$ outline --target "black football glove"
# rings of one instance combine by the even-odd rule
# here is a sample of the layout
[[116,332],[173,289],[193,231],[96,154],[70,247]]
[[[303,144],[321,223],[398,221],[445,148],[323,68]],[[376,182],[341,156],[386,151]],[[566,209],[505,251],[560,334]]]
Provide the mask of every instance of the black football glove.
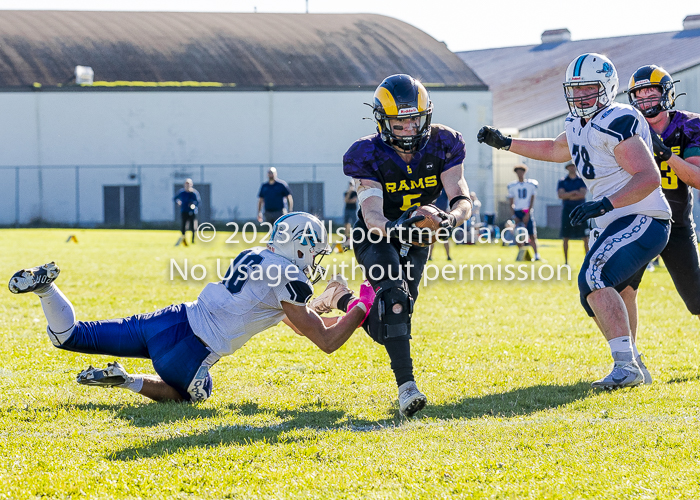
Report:
[[484,143],[494,148],[502,150],[509,150],[513,139],[510,136],[506,137],[497,129],[489,126],[484,126],[479,131],[477,135],[477,139],[479,143]]
[[581,224],[588,219],[598,217],[614,209],[613,205],[607,197],[600,199],[602,200],[591,202],[586,202],[574,208],[570,214],[570,222],[573,227]]
[[670,147],[666,146],[663,141],[659,135],[652,131],[651,133],[653,146],[653,151],[657,157],[664,161],[668,161],[672,157],[673,153]]
[[451,236],[456,226],[456,216],[452,214],[440,210],[439,217],[441,217],[442,221],[438,230],[438,235],[441,240],[448,238]]
[[399,218],[393,221],[387,221],[385,225],[385,230],[387,235],[400,237],[401,233],[403,232],[401,228],[407,229],[411,227],[414,223],[425,219],[425,215],[412,216],[416,209],[414,208],[405,211]]

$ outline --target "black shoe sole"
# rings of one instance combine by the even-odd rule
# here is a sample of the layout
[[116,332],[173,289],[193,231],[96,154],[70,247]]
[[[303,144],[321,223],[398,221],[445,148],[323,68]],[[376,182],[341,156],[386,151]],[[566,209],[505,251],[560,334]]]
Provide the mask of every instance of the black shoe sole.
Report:
[[405,416],[410,418],[425,407],[428,399],[421,398],[412,402],[402,413]]

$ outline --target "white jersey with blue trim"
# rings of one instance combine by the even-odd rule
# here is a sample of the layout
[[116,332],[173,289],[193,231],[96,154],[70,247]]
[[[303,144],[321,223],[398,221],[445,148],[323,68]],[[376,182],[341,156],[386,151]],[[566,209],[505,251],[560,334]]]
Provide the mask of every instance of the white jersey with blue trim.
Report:
[[282,308],[282,302],[288,302],[294,305],[304,306],[312,296],[313,290],[311,283],[302,271],[288,260],[263,247],[255,247],[239,254],[230,266],[223,281],[207,284],[194,302],[185,303],[188,320],[193,331],[211,349],[220,356],[229,355],[238,349],[254,335],[276,325],[284,319],[285,314]]
[[508,197],[506,198],[513,199],[514,210],[525,210],[530,208],[530,203],[531,197],[535,194],[538,187],[538,181],[531,179],[524,179],[524,182],[514,181],[507,185]]
[[[649,125],[639,111],[629,105],[613,103],[584,124],[581,119],[568,114],[565,123],[565,132],[571,156],[579,174],[584,181],[595,202],[619,191],[630,181],[632,175],[619,166],[614,154],[615,147],[621,142],[638,134],[652,152],[653,150]],[[597,225],[602,228],[619,218],[632,214],[643,214],[660,219],[669,220],[671,215],[670,208],[660,186],[641,201],[624,207],[617,208],[595,219]]]

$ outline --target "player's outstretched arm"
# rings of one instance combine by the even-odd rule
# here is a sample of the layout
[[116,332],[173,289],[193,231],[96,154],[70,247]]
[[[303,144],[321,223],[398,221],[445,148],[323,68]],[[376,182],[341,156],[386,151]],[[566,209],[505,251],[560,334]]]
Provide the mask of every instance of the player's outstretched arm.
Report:
[[510,151],[517,154],[533,159],[561,163],[571,161],[571,156],[566,138],[566,134],[562,132],[556,139],[534,139],[516,138],[512,140]]
[[646,145],[639,135],[635,135],[617,144],[614,150],[614,154],[619,166],[632,175],[630,181],[621,189],[608,197],[614,208],[618,208],[630,205],[644,199],[660,186],[661,178],[653,157]]
[[571,156],[566,138],[566,134],[562,132],[556,139],[530,139],[506,137],[497,129],[487,126],[482,127],[477,135],[478,142],[486,144],[497,149],[507,150],[525,157],[537,160],[563,163],[571,160]]
[[334,318],[329,318],[331,325],[329,327],[317,313],[305,306],[300,306],[285,302],[281,303],[286,316],[284,322],[296,332],[308,338],[324,352],[330,354],[342,346],[362,323],[365,319],[367,308],[365,304],[360,304],[352,309],[344,316],[338,320]]

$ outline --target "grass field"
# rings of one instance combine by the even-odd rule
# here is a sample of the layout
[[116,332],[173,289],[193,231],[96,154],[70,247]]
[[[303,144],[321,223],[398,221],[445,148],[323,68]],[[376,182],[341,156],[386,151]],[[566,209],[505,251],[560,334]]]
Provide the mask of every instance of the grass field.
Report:
[[[69,353],[53,348],[47,337],[45,320],[37,296],[13,296],[5,287],[0,296],[0,498],[611,498],[700,498],[699,321],[688,314],[663,267],[646,275],[640,292],[640,348],[655,379],[654,385],[609,393],[592,391],[590,382],[608,373],[611,363],[608,347],[578,303],[575,267],[572,281],[436,281],[423,288],[415,312],[413,350],[418,384],[430,401],[420,417],[409,421],[398,416],[395,385],[385,352],[360,330],[341,349],[329,357],[282,325],[263,333],[212,368],[215,390],[210,400],[200,404],[156,404],[130,392],[77,386],[74,376],[89,364],[102,365],[112,358]],[[58,284],[74,304],[79,319],[88,320],[125,316],[196,298],[204,282],[169,278],[169,259],[203,265],[213,274],[217,257],[227,261],[244,247],[215,242],[175,248],[176,233],[155,231],[65,230],[1,230],[0,262],[3,284],[16,269],[55,260],[63,268]],[[457,264],[512,263],[516,250],[495,246],[452,247]],[[542,256],[552,264],[563,263],[560,241],[542,241]],[[121,360],[129,371],[153,373],[148,360]],[[574,242],[572,263],[582,262],[581,244]],[[435,264],[446,265],[443,248],[435,248]],[[64,243],[69,233],[76,233],[79,243]],[[349,260],[348,252],[335,258]]]

